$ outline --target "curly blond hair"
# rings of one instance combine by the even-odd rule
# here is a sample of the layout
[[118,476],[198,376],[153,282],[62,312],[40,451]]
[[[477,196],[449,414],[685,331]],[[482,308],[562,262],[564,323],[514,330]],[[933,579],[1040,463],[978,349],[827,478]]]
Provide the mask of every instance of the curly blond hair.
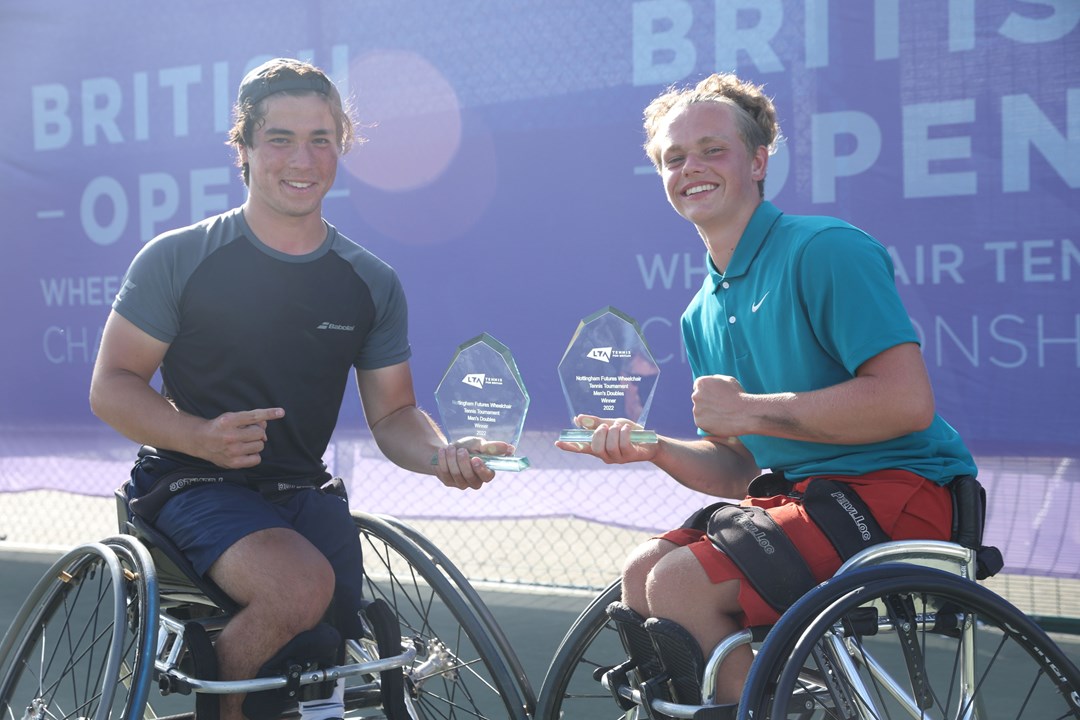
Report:
[[[656,144],[655,137],[667,117],[673,112],[698,102],[719,102],[730,106],[734,109],[737,129],[748,151],[753,154],[758,147],[765,146],[769,154],[773,154],[782,137],[773,102],[764,92],[764,87],[741,79],[732,73],[714,73],[694,85],[682,88],[670,87],[650,102],[644,111],[644,126],[646,137],[643,149],[659,172],[660,166],[659,148]],[[764,195],[764,179],[759,184],[759,189]]]

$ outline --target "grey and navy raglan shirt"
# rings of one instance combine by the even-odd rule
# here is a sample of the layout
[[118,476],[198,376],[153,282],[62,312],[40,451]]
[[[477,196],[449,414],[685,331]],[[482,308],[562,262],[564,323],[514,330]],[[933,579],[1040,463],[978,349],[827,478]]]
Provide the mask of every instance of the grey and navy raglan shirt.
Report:
[[[285,417],[267,424],[268,440],[259,465],[246,471],[256,481],[318,482],[327,477],[322,457],[333,433],[351,369],[376,369],[406,361],[411,353],[407,335],[407,304],[399,279],[390,266],[328,225],[323,245],[307,255],[289,255],[275,251],[257,239],[238,208],[185,228],[165,233],[146,244],[131,263],[112,309],[153,337],[170,345],[161,367],[162,393],[184,412],[211,420],[223,413],[274,407],[285,408]],[[185,463],[195,459],[162,450]]]

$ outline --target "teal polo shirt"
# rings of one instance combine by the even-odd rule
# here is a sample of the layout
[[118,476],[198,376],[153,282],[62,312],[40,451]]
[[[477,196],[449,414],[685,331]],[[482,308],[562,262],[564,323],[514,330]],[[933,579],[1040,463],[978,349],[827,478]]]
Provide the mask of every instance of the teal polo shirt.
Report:
[[[693,376],[726,375],[736,378],[747,392],[757,394],[813,391],[851,380],[860,364],[895,345],[919,341],[896,289],[892,262],[885,247],[860,229],[835,218],[786,215],[769,202],[762,202],[747,225],[725,274],[708,261],[710,273],[682,316],[682,333]],[[791,480],[821,475],[860,475],[880,469],[905,469],[942,484],[959,475],[976,473],[975,463],[956,431],[937,414],[928,429],[883,442],[860,445],[825,444],[754,435],[740,437],[760,467],[783,471]]]

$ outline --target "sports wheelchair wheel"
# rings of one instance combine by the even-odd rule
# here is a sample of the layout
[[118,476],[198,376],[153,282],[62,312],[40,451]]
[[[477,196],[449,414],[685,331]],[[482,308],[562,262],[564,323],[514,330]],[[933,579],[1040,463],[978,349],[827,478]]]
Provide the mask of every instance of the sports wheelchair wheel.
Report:
[[616,580],[597,596],[576,619],[558,647],[544,679],[537,701],[535,720],[583,720],[624,717],[610,694],[605,691],[592,674],[600,668],[608,668],[626,660],[626,654],[613,623],[607,618],[606,609],[610,603],[620,599],[621,592],[620,581]]
[[831,718],[932,718],[944,720],[1080,718],[1080,671],[1039,627],[1007,601],[974,582],[944,571],[893,564],[845,572],[812,590],[790,608],[776,624],[754,659],[740,705],[738,718],[813,720]]
[[405,668],[406,700],[418,718],[504,718],[528,720],[531,693],[519,684],[517,659],[509,663],[504,659],[510,647],[498,630],[494,633],[499,639],[493,639],[494,620],[490,621],[482,602],[458,571],[425,540],[423,546],[410,538],[402,523],[355,511],[353,515],[363,548],[365,597],[384,599],[398,617],[403,636],[412,639],[418,650],[414,665]]
[[526,705],[527,713],[531,718],[535,710],[536,696],[524,668],[501,627],[487,606],[468,580],[452,561],[427,537],[406,523],[394,517],[385,515],[376,515],[382,520],[416,544],[449,579],[458,593],[464,598],[473,612],[482,623],[488,635],[498,649],[500,658],[514,676]]
[[76,547],[60,558],[37,584],[18,613],[0,645],[0,717],[33,720],[60,718],[126,719],[139,716],[145,705],[151,677],[158,608],[153,564],[143,547],[121,536]]

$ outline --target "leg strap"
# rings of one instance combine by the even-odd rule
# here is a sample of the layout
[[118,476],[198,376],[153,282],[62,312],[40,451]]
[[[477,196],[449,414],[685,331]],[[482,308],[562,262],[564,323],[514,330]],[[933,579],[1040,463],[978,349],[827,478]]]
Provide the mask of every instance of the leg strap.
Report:
[[[187,646],[192,666],[190,675],[201,680],[214,681],[219,680],[219,669],[216,652],[208,634],[203,625],[197,622],[188,622],[184,628],[184,641]],[[217,694],[195,693],[196,717],[200,720],[218,720],[220,716],[220,698]]]
[[804,559],[784,532],[763,508],[725,504],[714,511],[708,521],[707,535],[714,545],[728,556],[767,603],[781,613],[816,584],[815,580]]
[[301,691],[299,680],[304,671],[320,667],[325,668],[335,665],[342,639],[337,630],[327,623],[321,623],[312,629],[298,634],[261,667],[256,677],[266,677],[285,674],[290,681],[284,688],[247,694],[242,706],[244,714],[250,718],[261,718],[278,717],[283,711],[288,703],[306,699],[329,697],[333,690],[334,683],[330,682],[307,686]]
[[843,561],[866,548],[891,539],[878,524],[869,508],[852,486],[829,478],[816,478],[807,485],[803,500],[803,505],[808,515],[829,540]]
[[[730,558],[764,600],[778,612],[782,613],[817,583],[801,554],[781,528],[763,508],[726,504],[717,508],[708,519],[707,534],[711,541]],[[844,560],[865,548],[891,539],[878,524],[868,507],[850,485],[826,478],[818,478],[809,483],[801,500],[806,512]]]

